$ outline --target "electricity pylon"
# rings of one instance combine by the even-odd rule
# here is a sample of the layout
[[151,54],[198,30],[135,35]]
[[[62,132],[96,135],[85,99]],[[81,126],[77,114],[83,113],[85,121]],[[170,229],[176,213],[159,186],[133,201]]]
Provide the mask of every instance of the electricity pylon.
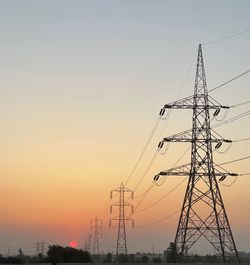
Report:
[[184,176],[188,174],[189,178],[175,238],[175,243],[180,257],[183,257],[192,246],[202,237],[212,244],[218,255],[222,257],[224,263],[233,260],[239,262],[239,258],[232,232],[229,223],[220,191],[217,178],[222,181],[228,176],[236,176],[237,174],[228,172],[213,162],[213,152],[212,145],[215,144],[215,148],[219,148],[223,142],[227,143],[233,141],[222,138],[210,128],[210,114],[209,110],[215,110],[214,116],[218,115],[221,108],[230,108],[221,105],[208,95],[201,44],[199,45],[195,83],[194,95],[165,105],[160,114],[166,109],[193,109],[192,129],[164,138],[157,147],[161,148],[165,142],[191,142],[191,163],[173,168],[162,172],[155,176],[154,180],[158,180],[160,176],[164,175],[173,176]]
[[83,247],[84,251],[88,251],[90,254],[91,250],[91,234],[89,234],[87,238],[84,239]]
[[91,231],[93,234],[93,250],[92,254],[95,255],[100,255],[100,237],[102,233],[102,220],[96,217],[95,219],[91,220]]
[[126,216],[126,207],[130,207],[131,209],[131,213],[133,213],[133,205],[125,201],[125,193],[130,193],[131,195],[132,200],[133,198],[133,191],[128,189],[124,187],[123,183],[122,182],[119,188],[112,190],[110,194],[110,198],[112,199],[113,195],[114,192],[119,194],[119,202],[115,203],[110,206],[110,211],[112,214],[113,208],[114,207],[119,207],[118,212],[119,210],[119,214],[117,217],[110,219],[109,225],[111,228],[112,221],[118,221],[117,244],[116,247],[116,255],[122,254],[126,254],[127,256],[127,246],[126,225],[126,221],[132,221],[132,225],[134,228],[134,220]]
[[87,238],[84,239],[83,249],[86,251],[88,251],[90,254],[91,250],[91,234],[89,234]]
[[39,240],[37,240],[36,245],[36,253],[37,255],[41,252],[39,251],[40,249],[40,244]]
[[36,247],[36,254],[39,254],[40,253],[44,255],[45,253],[45,245],[44,240],[41,241],[37,240]]

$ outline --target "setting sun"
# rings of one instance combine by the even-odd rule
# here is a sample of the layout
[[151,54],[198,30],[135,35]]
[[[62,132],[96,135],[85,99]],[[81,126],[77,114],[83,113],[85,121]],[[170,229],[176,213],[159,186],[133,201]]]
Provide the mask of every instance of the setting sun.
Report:
[[71,242],[70,240],[70,245],[69,243],[70,247],[75,248],[77,248],[78,244],[77,241],[73,240]]

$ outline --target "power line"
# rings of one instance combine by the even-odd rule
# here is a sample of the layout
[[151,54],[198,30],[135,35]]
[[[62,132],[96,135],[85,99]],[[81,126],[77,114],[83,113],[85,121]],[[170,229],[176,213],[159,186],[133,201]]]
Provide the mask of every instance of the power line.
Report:
[[250,69],[233,78],[224,83],[223,83],[220,85],[209,90],[207,91],[210,92],[211,92],[218,89],[223,86],[224,86],[233,81],[249,73],[250,71]]
[[111,204],[111,199],[109,199],[109,202],[105,212],[105,214],[102,220],[105,221],[108,215],[110,206]]
[[135,226],[136,230],[138,228],[144,228],[158,224],[170,218],[180,212],[178,211],[176,211],[167,216],[159,220],[149,224],[141,226]]
[[176,99],[178,99],[186,83],[186,82],[191,70],[196,58],[196,51],[195,53],[192,60],[191,64],[189,66],[187,71],[183,82],[181,86],[177,95]]
[[249,173],[246,173],[238,174],[238,176],[245,176],[250,175],[250,171]]
[[[125,186],[131,178],[135,172],[145,153],[149,145],[156,130],[159,124],[159,122],[162,118],[164,114],[162,115],[160,111],[160,116],[157,121],[150,135],[148,140],[145,145],[143,150],[138,159],[128,178],[125,183]],[[194,63],[196,55],[195,57],[195,54],[190,65],[189,66],[183,82],[182,83],[178,92],[176,99],[178,99],[184,87],[191,70],[192,67]],[[166,119],[167,121],[171,113],[171,110],[169,110],[166,115],[165,121]],[[161,136],[167,124],[167,122],[165,122],[165,124],[162,129],[160,135]],[[143,176],[142,178],[144,178]]]
[[235,105],[230,106],[230,108],[232,108],[240,106],[245,105],[250,103],[250,101],[246,101]]
[[148,189],[144,194],[140,201],[139,201],[135,207],[136,210],[142,202],[143,202],[147,195],[152,189],[154,186],[153,184],[152,186],[148,188]]
[[210,128],[214,128],[219,127],[228,123],[230,123],[234,121],[242,118],[249,115],[250,114],[250,110],[247,111],[242,113],[235,116],[220,123],[214,125]]
[[142,182],[146,175],[150,169],[156,158],[158,154],[158,152],[156,151],[151,160],[148,166],[144,172],[142,176],[136,186],[134,190],[135,193],[136,191]]
[[183,158],[186,154],[191,148],[190,145],[186,150],[181,156],[174,164],[172,167],[172,168],[176,166]]
[[135,196],[134,199],[135,200],[143,196],[147,193],[155,186],[153,181],[149,186],[147,190],[139,195]]
[[232,35],[227,36],[216,40],[210,41],[202,44],[200,45],[204,45],[203,46],[212,44],[224,41],[230,39],[234,38],[238,36],[246,33],[250,31],[250,28],[245,30]]
[[247,157],[244,157],[237,159],[226,162],[219,164],[219,166],[228,164],[240,161],[245,160],[250,158],[250,156],[245,156]]
[[[180,186],[186,181],[186,178],[183,179],[183,180],[176,185],[169,191],[166,194],[156,201],[148,206],[138,211],[135,211],[135,214],[139,213],[153,207],[154,206],[164,199],[168,196]],[[136,206],[135,210],[137,208]]]
[[246,138],[244,139],[240,139],[232,141],[235,143],[239,142],[248,141],[250,140],[250,138]]
[[[153,187],[155,187],[154,183],[153,182],[153,186],[150,187],[147,191],[142,194],[143,195],[144,195],[143,197],[135,207],[136,210],[142,202],[143,202],[146,197],[146,196]],[[181,156],[175,163],[172,167],[176,166],[176,163],[177,165],[186,154],[190,149],[190,146]],[[166,193],[168,194],[170,192]],[[167,198],[167,194],[166,196]]]
[[136,163],[129,176],[125,182],[124,186],[125,185],[129,182],[129,181],[135,172],[145,153],[148,147],[155,132],[158,126],[160,121],[160,117],[159,117],[156,122],[145,145]]
[[[174,187],[172,191],[167,192],[167,194],[166,194],[151,206],[151,205],[137,212],[134,213],[136,213],[140,212],[152,207],[160,201],[166,197],[180,185],[178,184],[182,184],[185,180],[184,178],[184,180],[180,182],[182,183],[177,184],[176,187]],[[143,197],[135,207],[135,210],[139,207],[146,197],[149,192],[150,192],[153,187],[155,187],[154,183],[152,183],[148,189],[147,191],[140,195],[144,195]],[[172,167],[173,167],[180,162],[180,161],[185,155],[189,150],[191,148],[189,147],[181,156],[175,163]]]

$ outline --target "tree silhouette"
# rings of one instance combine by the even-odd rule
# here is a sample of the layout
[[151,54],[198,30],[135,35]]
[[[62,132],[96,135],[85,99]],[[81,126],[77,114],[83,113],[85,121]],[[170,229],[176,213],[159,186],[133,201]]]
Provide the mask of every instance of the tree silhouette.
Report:
[[90,256],[89,252],[69,247],[64,247],[57,245],[51,245],[53,246],[49,246],[49,249],[47,253],[50,261],[55,264],[58,262],[92,262],[91,256]]

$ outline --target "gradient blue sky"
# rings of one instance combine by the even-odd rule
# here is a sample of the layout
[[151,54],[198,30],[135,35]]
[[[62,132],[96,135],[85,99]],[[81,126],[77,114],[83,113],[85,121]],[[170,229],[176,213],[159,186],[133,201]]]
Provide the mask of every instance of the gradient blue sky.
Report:
[[[3,214],[0,220],[0,249],[4,252],[8,246],[32,245],[38,237],[43,237],[49,243],[67,244],[73,238],[80,242],[88,233],[90,219],[96,216],[103,217],[108,201],[109,191],[119,185],[128,175],[145,143],[161,106],[175,99],[189,69],[189,75],[180,96],[192,94],[195,73],[194,60],[199,44],[219,39],[250,28],[250,1],[191,1],[146,1],[109,1],[74,1],[45,1],[6,1],[0,3],[0,138],[1,206]],[[250,55],[250,31],[238,37],[203,47],[208,86],[211,88],[249,69]],[[248,189],[250,182],[246,176],[229,189],[222,188],[239,249],[249,251],[250,239],[250,202]],[[169,222],[152,227],[142,232],[135,231],[131,237],[130,250],[150,250],[152,240],[156,248],[162,251],[173,237],[178,215]],[[224,104],[232,105],[250,99],[249,76],[245,76],[215,93],[214,97]],[[162,218],[182,203],[184,188],[176,196],[174,202],[166,200],[154,211],[136,219],[142,225]],[[179,146],[170,148],[169,155],[160,159],[140,188],[143,193],[155,172],[171,166],[183,150]],[[248,118],[218,130],[228,138],[247,138],[250,132]],[[191,126],[191,116],[177,111],[171,118],[164,135],[184,130]],[[248,155],[249,143],[234,145],[225,156],[217,155],[220,162]],[[146,204],[159,198],[168,189],[167,185],[154,192]],[[229,170],[250,172],[248,162],[241,162],[236,168],[230,165]],[[247,110],[247,106],[230,111],[231,116]],[[107,239],[105,250],[113,248],[114,241]],[[141,176],[137,174],[131,189]],[[159,141],[157,137],[151,148]],[[176,184],[174,179],[168,186]]]

